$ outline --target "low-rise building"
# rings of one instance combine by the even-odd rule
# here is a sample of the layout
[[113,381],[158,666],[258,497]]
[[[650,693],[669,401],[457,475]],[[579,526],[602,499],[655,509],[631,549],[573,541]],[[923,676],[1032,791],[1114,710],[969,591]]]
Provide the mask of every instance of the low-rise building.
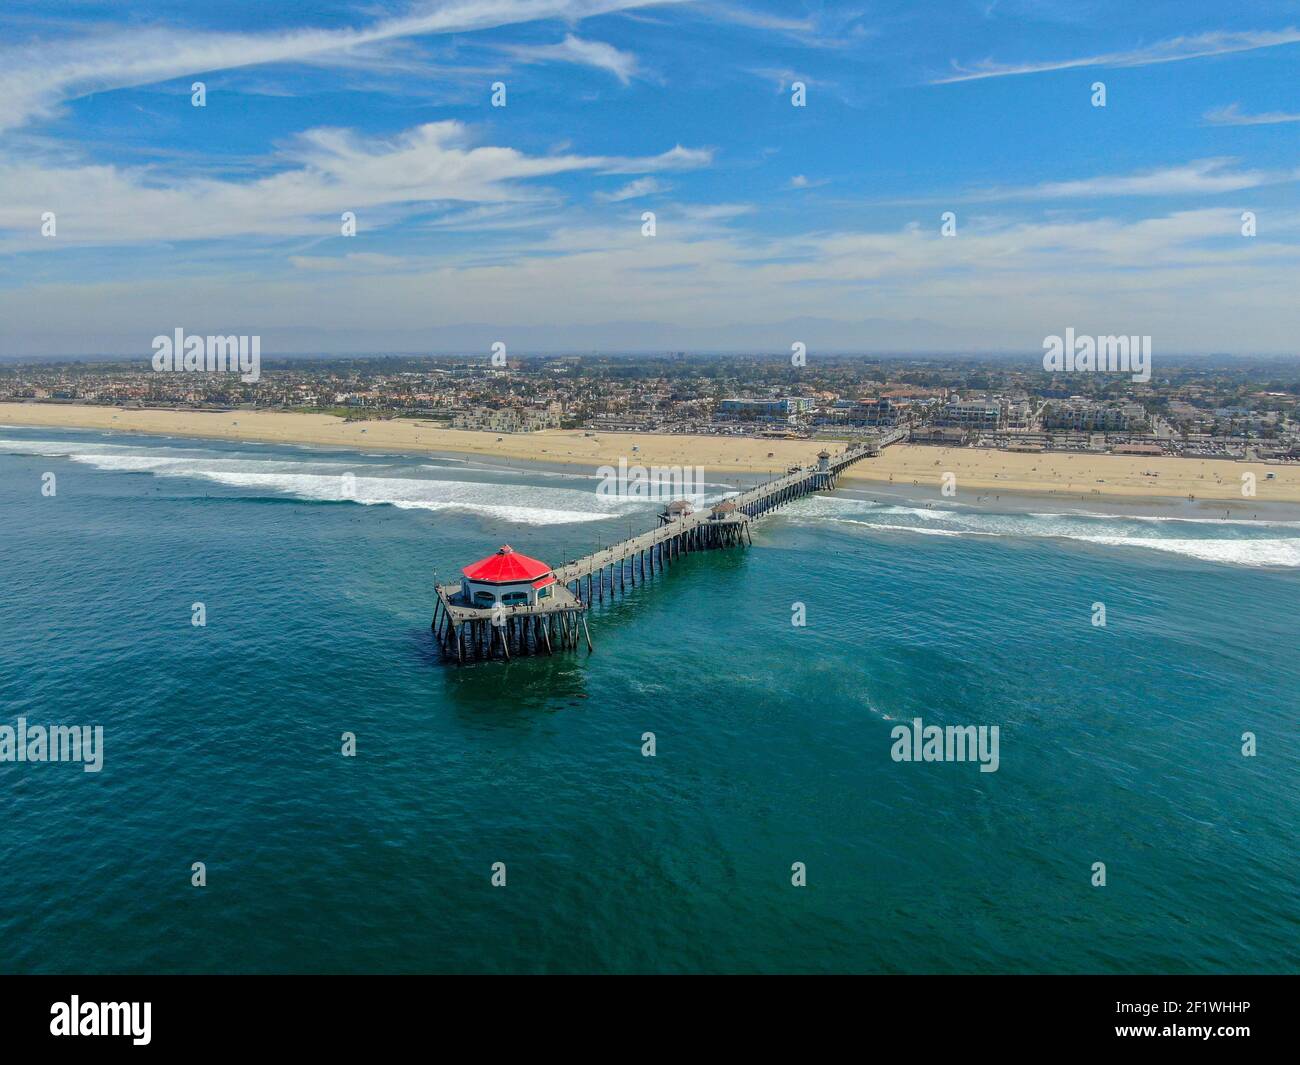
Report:
[[802,397],[785,397],[769,399],[730,398],[719,401],[717,411],[717,419],[725,421],[744,421],[790,423],[795,421],[802,415],[812,410],[814,403],[813,399]]
[[478,407],[462,411],[453,416],[452,428],[510,433],[531,432],[560,427],[560,416],[554,411],[512,407],[494,408]]

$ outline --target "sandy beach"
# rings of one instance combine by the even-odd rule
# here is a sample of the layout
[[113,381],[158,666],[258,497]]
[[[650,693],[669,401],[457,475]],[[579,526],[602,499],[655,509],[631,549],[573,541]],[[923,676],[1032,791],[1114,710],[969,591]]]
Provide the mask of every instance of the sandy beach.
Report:
[[[747,438],[549,430],[525,435],[443,429],[417,420],[350,422],[328,415],[247,411],[209,412],[128,409],[66,404],[0,404],[0,424],[88,428],[160,435],[475,456],[595,466],[616,465],[620,459],[647,466],[702,466],[709,478],[783,471],[789,465],[814,461],[822,442],[766,440]],[[893,445],[878,458],[853,466],[844,481],[938,488],[946,471],[955,474],[958,491],[1033,493],[1060,496],[1122,496],[1242,500],[1242,474],[1256,474],[1256,502],[1300,502],[1300,466],[1214,460],[1052,453],[1029,454],[920,445]],[[843,445],[830,443],[833,452]]]

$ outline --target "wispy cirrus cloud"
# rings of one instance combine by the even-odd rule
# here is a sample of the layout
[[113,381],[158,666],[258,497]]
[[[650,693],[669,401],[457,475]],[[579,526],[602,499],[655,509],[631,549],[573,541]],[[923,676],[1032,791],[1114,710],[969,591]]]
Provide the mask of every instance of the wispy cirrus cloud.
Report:
[[991,189],[964,195],[965,200],[1040,200],[1119,197],[1206,195],[1226,193],[1272,184],[1279,184],[1300,179],[1300,171],[1233,170],[1235,160],[1227,158],[1199,159],[1181,166],[1159,168],[1131,174],[1106,175],[1013,188]]
[[653,177],[644,177],[628,183],[613,191],[597,193],[595,198],[603,202],[617,203],[650,195],[659,194],[669,190],[670,186]]
[[1196,35],[1175,37],[1141,48],[1059,60],[1004,63],[986,60],[966,67],[955,63],[952,73],[931,78],[929,84],[947,84],[998,77],[1015,76],[1087,67],[1136,67],[1288,45],[1300,42],[1300,28],[1290,27],[1281,30],[1267,31],[1219,31]]
[[606,174],[623,174],[646,173],[652,171],[693,169],[710,165],[715,157],[712,148],[686,148],[679,144],[657,156],[627,159],[611,158],[602,160],[599,171]]
[[348,129],[316,128],[301,134],[281,153],[276,173],[249,179],[182,178],[169,181],[152,169],[69,163],[61,159],[0,164],[0,231],[35,237],[31,219],[47,209],[57,212],[60,236],[71,245],[83,243],[125,244],[224,238],[245,235],[270,237],[335,233],[341,211],[357,211],[361,226],[382,225],[437,205],[529,203],[550,195],[528,183],[535,179],[581,171],[604,174],[646,174],[700,167],[712,161],[712,151],[678,146],[653,156],[630,157],[565,154],[530,155],[510,147],[474,144],[469,129],[458,121],[423,124],[390,138],[365,138]]
[[748,29],[781,35],[804,47],[828,50],[849,49],[874,34],[862,21],[865,13],[862,9],[838,10],[820,7],[816,12],[798,16],[747,9],[736,4],[712,2],[692,7],[694,12],[699,17]]
[[1240,126],[1253,125],[1267,125],[1300,122],[1300,113],[1276,112],[1268,112],[1256,114],[1247,114],[1242,112],[1238,103],[1228,105],[1205,112],[1204,120],[1207,124]]
[[569,33],[561,42],[549,45],[505,45],[500,49],[521,62],[532,63],[563,62],[587,66],[613,74],[625,86],[638,71],[638,62],[633,54],[618,49],[604,42],[582,39]]
[[[381,19],[363,27],[327,30],[311,28],[258,34],[177,30],[159,27],[134,27],[117,31],[100,29],[95,33],[59,40],[29,40],[0,49],[0,132],[52,115],[61,103],[92,93],[146,85],[195,74],[275,63],[326,62],[333,55],[345,62],[350,52],[409,37],[468,32],[551,19],[575,22],[585,18],[655,4],[676,4],[684,0],[424,0],[397,16]],[[624,60],[589,47],[586,57],[617,66]],[[571,62],[590,42],[582,42],[559,57]]]
[[747,9],[735,4],[715,2],[705,5],[699,9],[701,15],[747,28],[795,34],[812,34],[816,29],[817,23],[811,16],[794,17]]
[[682,216],[698,223],[723,222],[746,215],[754,213],[756,208],[751,204],[727,203],[725,204],[696,204],[684,205],[679,208]]

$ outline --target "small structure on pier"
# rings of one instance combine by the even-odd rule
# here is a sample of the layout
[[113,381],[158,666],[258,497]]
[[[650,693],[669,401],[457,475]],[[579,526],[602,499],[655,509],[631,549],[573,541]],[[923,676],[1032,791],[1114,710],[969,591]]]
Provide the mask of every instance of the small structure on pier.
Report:
[[548,564],[517,552],[507,544],[494,553],[462,569],[463,578],[461,592],[464,603],[479,609],[490,608],[497,604],[508,606],[528,604],[535,605],[551,597],[557,582],[554,572]]
[[583,637],[592,646],[585,619],[586,603],[549,564],[518,552],[504,544],[498,551],[462,569],[462,582],[438,586],[432,630],[444,654],[462,663],[468,659],[531,654],[576,648]]
[[814,484],[817,490],[824,490],[834,488],[835,476],[830,464],[831,456],[828,450],[824,448],[818,453],[818,463],[816,467],[811,469]]
[[679,521],[693,514],[694,508],[690,501],[685,499],[672,500],[660,515],[660,523],[664,524],[675,521]]
[[713,506],[710,511],[709,521],[721,521],[729,518],[736,513],[738,508],[732,500],[728,499],[724,499]]

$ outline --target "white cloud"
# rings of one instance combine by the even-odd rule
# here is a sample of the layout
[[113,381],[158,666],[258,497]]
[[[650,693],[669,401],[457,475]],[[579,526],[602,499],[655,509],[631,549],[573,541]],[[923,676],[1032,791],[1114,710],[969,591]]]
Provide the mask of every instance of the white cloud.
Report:
[[1280,46],[1300,42],[1300,29],[1290,27],[1279,31],[1219,31],[1197,35],[1172,38],[1143,48],[1054,61],[1015,63],[998,63],[988,59],[967,68],[955,63],[953,73],[931,79],[930,84],[944,84],[996,77],[1021,75],[1096,66],[1115,67],[1135,67]]
[[596,198],[604,202],[619,202],[661,193],[667,191],[669,186],[652,177],[646,177],[629,182],[618,189],[607,193],[597,193]]
[[628,84],[637,71],[637,61],[635,56],[602,42],[581,39],[569,33],[561,42],[551,45],[516,45],[502,46],[502,50],[525,63],[565,62],[588,66],[609,72],[624,84]]
[[457,121],[424,124],[387,140],[364,139],[351,130],[320,128],[302,133],[281,155],[282,169],[271,175],[248,179],[185,178],[168,182],[152,170],[102,165],[30,162],[0,163],[0,229],[38,241],[33,220],[48,210],[57,213],[60,247],[95,242],[126,244],[241,236],[278,236],[336,233],[342,211],[356,211],[360,228],[373,228],[432,205],[518,203],[538,200],[544,194],[528,181],[580,170],[610,174],[645,174],[704,166],[713,158],[711,152],[677,146],[656,156],[637,158],[561,154],[531,156],[509,147],[472,145],[469,130]]
[[760,11],[747,10],[737,5],[712,2],[692,6],[692,11],[701,17],[749,29],[786,36],[803,47],[830,50],[851,48],[873,33],[871,29],[861,24],[860,20],[865,16],[864,10],[853,8],[838,10],[818,5],[819,11],[801,18],[793,18]]
[[684,217],[701,222],[725,221],[753,213],[755,209],[751,204],[695,204],[682,206],[678,209]]
[[712,3],[701,9],[704,14],[713,16],[722,21],[749,28],[793,34],[811,34],[816,28],[816,24],[812,18],[790,18],[759,11],[751,11],[732,4]]
[[1109,175],[1016,188],[995,189],[964,195],[965,200],[1062,199],[1130,196],[1169,196],[1218,194],[1297,180],[1299,173],[1255,170],[1240,171],[1230,169],[1233,159],[1201,159],[1182,166],[1161,168],[1135,174]]
[[611,159],[606,161],[601,168],[601,173],[610,174],[641,173],[662,170],[693,169],[707,166],[712,163],[714,154],[712,149],[689,149],[679,145],[657,156],[637,159]]
[[[648,242],[633,224],[586,225],[577,217],[560,218],[548,233],[485,260],[476,251],[430,248],[431,259],[387,271],[365,260],[337,269],[312,269],[300,276],[232,277],[215,268],[209,278],[158,276],[91,283],[45,282],[0,291],[0,319],[6,322],[5,348],[16,351],[28,336],[48,345],[60,330],[78,330],[87,337],[138,336],[142,353],[157,330],[159,307],[176,321],[243,323],[292,351],[291,334],[304,323],[338,335],[380,337],[390,330],[424,331],[440,324],[488,322],[556,331],[578,345],[602,324],[636,319],[669,328],[686,344],[694,337],[751,336],[765,324],[802,315],[827,320],[846,346],[869,346],[874,334],[854,325],[866,319],[932,320],[941,307],[946,347],[1036,350],[1043,336],[1071,324],[1088,333],[1151,333],[1159,350],[1290,350],[1300,326],[1300,305],[1291,297],[1300,283],[1300,220],[1294,212],[1270,214],[1269,237],[1241,238],[1238,205],[1126,221],[1107,218],[1055,223],[970,220],[957,240],[941,238],[937,227],[772,236],[728,229],[682,216]],[[776,331],[770,350],[789,343]],[[638,335],[616,330],[634,347]]]
[[95,92],[144,85],[202,73],[273,63],[322,61],[333,55],[347,59],[349,51],[409,37],[466,32],[549,19],[575,20],[656,3],[677,3],[681,0],[426,0],[401,16],[382,19],[363,28],[330,30],[307,29],[261,34],[212,33],[140,27],[57,41],[28,41],[0,50],[0,130],[18,127],[35,118],[49,117],[61,102]]
[[809,86],[812,82],[807,76],[801,75],[791,68],[777,68],[766,67],[750,69],[748,73],[774,85],[776,93],[785,93],[795,81],[800,81]]
[[1300,122],[1300,113],[1270,112],[1251,115],[1242,113],[1239,104],[1234,103],[1207,112],[1204,116],[1206,123],[1214,125],[1264,125]]

